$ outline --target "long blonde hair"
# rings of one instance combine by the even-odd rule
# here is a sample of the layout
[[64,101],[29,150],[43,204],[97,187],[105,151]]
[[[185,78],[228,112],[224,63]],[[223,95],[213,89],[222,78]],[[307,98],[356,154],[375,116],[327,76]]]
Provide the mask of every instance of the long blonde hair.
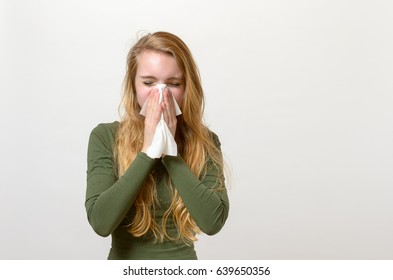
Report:
[[[199,72],[190,51],[183,41],[175,35],[165,32],[157,32],[142,37],[129,51],[127,59],[127,70],[124,80],[121,106],[124,106],[124,111],[116,137],[116,143],[115,156],[119,177],[123,175],[142,148],[143,142],[144,119],[139,113],[141,108],[137,101],[135,86],[135,79],[138,63],[138,58],[144,50],[150,50],[170,55],[175,59],[184,76],[185,92],[181,106],[182,114],[178,118],[175,139],[178,145],[178,151],[193,172],[198,178],[202,178],[206,172],[207,164],[209,160],[221,171],[223,166],[222,157],[219,149],[216,145],[210,132],[203,123],[204,97]],[[157,201],[156,190],[156,184],[153,174],[150,173],[134,203],[135,215],[129,226],[129,232],[136,237],[142,236],[150,232],[158,240],[162,242],[164,239],[179,240],[189,243],[196,240],[195,236],[200,230],[190,215],[176,189],[172,187],[169,177],[167,181],[172,190],[172,200],[169,208],[165,213],[160,226],[154,218]],[[170,236],[166,230],[167,219],[173,219],[178,230],[178,236]]]

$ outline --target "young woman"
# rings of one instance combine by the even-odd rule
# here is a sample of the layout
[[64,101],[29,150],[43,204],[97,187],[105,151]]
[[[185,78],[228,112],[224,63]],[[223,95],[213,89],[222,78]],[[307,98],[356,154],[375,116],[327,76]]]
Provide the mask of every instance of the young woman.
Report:
[[[173,34],[165,32],[157,32],[143,37],[130,49],[127,60],[127,70],[124,82],[124,94],[122,100],[124,111],[121,121],[98,125],[91,133],[88,146],[87,188],[85,205],[89,222],[96,233],[102,236],[112,235],[112,245],[107,259],[198,259],[193,245],[197,234],[203,232],[209,235],[217,233],[223,226],[228,216],[229,204],[224,181],[222,156],[218,137],[203,124],[203,92],[197,67],[188,48],[182,40]],[[156,158],[149,156],[148,150],[152,147],[155,135],[163,119],[177,147],[177,154],[171,155],[163,154]],[[161,93],[156,87],[159,83],[167,86]],[[176,103],[180,108],[182,113],[176,117]],[[140,113],[142,107],[146,107],[145,117]]]

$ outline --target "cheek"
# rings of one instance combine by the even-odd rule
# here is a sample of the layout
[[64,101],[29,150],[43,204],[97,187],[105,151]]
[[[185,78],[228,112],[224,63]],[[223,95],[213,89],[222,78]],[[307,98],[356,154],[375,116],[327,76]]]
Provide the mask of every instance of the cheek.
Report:
[[179,106],[181,106],[182,103],[184,98],[184,93],[185,93],[183,89],[174,89],[176,90],[171,90],[171,91],[173,94]]
[[136,87],[136,94],[138,103],[140,106],[141,107],[143,106],[150,93],[150,90],[145,88],[140,87]]

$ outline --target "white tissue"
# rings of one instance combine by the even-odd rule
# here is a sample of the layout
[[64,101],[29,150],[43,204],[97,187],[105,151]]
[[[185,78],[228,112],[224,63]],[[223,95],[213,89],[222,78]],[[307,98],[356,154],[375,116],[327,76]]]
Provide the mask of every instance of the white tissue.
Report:
[[[158,90],[159,89],[160,98],[159,99],[159,103],[163,102],[162,101],[162,95],[164,88],[165,90],[166,84],[158,84],[155,86]],[[171,92],[173,99],[175,108],[176,116],[181,115],[179,114],[183,114],[182,113],[177,103],[175,98]],[[140,114],[144,116],[146,116],[147,104],[146,100],[141,109]]]
[[[151,144],[145,153],[151,158],[159,158],[163,155],[177,156],[177,145],[174,138],[167,125],[164,119],[163,114],[160,121],[157,125],[155,133]],[[167,85],[164,84],[157,84],[156,86],[159,90],[160,97],[158,102],[161,103],[163,98],[162,99],[163,91]],[[180,115],[181,111],[172,93],[175,107],[176,116]],[[141,108],[140,114],[144,116],[146,115],[147,101]]]

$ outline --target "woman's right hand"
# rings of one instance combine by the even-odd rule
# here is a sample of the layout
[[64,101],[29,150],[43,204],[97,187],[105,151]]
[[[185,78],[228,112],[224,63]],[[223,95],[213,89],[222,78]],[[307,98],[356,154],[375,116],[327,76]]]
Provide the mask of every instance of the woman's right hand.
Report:
[[159,104],[159,100],[160,94],[158,94],[158,89],[154,88],[145,102],[148,102],[144,124],[144,140],[143,145],[142,152],[146,153],[152,142],[155,132],[157,125],[161,119],[162,113],[163,113],[163,109],[161,104]]

